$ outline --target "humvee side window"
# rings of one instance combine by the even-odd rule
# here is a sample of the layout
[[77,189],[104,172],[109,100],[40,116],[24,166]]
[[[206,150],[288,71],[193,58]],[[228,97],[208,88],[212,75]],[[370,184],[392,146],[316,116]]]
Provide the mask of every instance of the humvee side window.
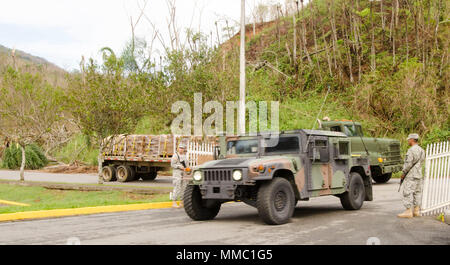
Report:
[[229,155],[242,154],[250,154],[257,153],[258,151],[258,140],[256,139],[253,139],[249,140],[245,140],[229,141],[227,144],[227,154]]
[[299,151],[299,139],[296,135],[292,137],[280,137],[277,145],[273,147],[266,147],[264,150],[265,153],[273,153],[277,152],[278,153],[298,153]]
[[339,155],[349,155],[349,143],[347,142],[339,142]]
[[316,140],[315,142],[315,146],[318,147],[326,147],[327,145],[327,141],[325,140]]
[[315,161],[325,162],[329,162],[329,157],[328,142],[329,141],[325,140],[315,139],[317,140],[312,141],[309,148],[309,157]]

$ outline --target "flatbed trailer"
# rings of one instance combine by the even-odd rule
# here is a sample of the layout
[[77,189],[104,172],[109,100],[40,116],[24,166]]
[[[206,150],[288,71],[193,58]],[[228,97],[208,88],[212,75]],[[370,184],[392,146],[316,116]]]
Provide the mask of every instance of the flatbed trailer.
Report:
[[196,137],[167,135],[119,135],[106,138],[101,148],[101,152],[99,162],[101,171],[100,175],[105,182],[115,181],[124,182],[141,179],[146,180],[155,180],[159,171],[171,171],[171,159],[176,152],[177,147],[181,142],[188,146],[187,154],[190,166],[195,166],[213,159],[213,152],[215,144],[215,138],[204,139]]

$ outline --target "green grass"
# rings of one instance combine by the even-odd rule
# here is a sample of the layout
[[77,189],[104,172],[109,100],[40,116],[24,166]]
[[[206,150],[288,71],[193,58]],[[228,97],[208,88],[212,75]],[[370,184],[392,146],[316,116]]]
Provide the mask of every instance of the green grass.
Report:
[[28,204],[32,206],[0,206],[0,214],[5,213],[10,213],[28,211],[44,210],[73,208],[99,206],[134,204],[156,202],[165,202],[169,201],[169,194],[147,195],[135,194],[119,191],[71,191],[51,190],[40,187],[26,187],[4,184],[0,184],[0,199]]
[[67,143],[55,151],[53,155],[57,160],[68,164],[77,161],[81,161],[89,165],[98,165],[98,149],[92,146],[89,142],[87,137],[81,134],[77,134]]

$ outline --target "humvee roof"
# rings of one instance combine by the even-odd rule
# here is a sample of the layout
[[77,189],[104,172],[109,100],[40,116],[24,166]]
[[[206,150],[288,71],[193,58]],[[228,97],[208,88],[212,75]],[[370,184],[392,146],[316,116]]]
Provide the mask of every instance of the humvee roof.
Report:
[[[300,130],[297,130],[283,131],[279,133],[280,135],[285,134],[305,133],[307,135],[328,136],[335,137],[347,137],[347,135],[341,132],[330,131],[318,130],[298,129]],[[272,134],[276,134],[278,133],[270,132],[262,132],[257,134],[262,136],[266,135],[270,136]]]

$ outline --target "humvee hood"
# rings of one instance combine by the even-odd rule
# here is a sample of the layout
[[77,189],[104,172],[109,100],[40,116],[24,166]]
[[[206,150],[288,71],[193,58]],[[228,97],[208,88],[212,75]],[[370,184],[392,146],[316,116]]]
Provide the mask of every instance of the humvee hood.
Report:
[[285,161],[290,158],[283,156],[266,156],[268,157],[255,158],[257,157],[236,158],[232,158],[221,160],[217,160],[208,162],[202,165],[200,168],[242,168],[249,167],[250,165],[270,163],[271,162],[278,162]]
[[234,167],[232,168],[240,167],[240,168],[244,167],[248,167],[249,163],[250,162],[255,160],[257,158],[253,157],[247,157],[245,158],[231,158],[227,159],[210,161],[206,163],[202,164],[200,168],[227,168]]

